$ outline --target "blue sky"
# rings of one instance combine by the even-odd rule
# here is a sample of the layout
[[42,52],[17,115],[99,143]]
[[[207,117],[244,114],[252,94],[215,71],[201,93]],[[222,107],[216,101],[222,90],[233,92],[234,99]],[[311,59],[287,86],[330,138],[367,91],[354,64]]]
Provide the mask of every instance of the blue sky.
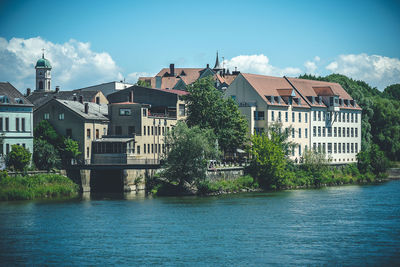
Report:
[[302,73],[325,75],[334,72],[342,73],[357,79],[362,79],[381,89],[390,83],[400,83],[400,1],[165,1],[0,1],[0,80],[10,81],[23,91],[27,87],[34,87],[34,63],[41,54],[41,47],[46,48],[46,55],[53,64],[53,83],[67,89],[71,89],[123,78],[133,82],[141,75],[153,75],[171,63],[175,63],[176,67],[199,67],[214,63],[216,49],[225,59],[226,66],[244,71],[278,76],[283,75],[296,76]]

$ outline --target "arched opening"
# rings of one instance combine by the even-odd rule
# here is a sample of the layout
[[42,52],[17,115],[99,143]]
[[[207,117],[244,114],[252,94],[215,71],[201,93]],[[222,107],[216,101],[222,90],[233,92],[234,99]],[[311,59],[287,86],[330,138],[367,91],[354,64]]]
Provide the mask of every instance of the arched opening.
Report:
[[43,89],[43,81],[39,81],[39,89]]

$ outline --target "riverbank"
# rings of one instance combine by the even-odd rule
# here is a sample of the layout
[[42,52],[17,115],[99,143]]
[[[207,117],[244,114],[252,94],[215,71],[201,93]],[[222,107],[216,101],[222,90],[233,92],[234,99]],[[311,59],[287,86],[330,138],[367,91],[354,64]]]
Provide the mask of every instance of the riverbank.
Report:
[[18,175],[14,177],[9,176],[7,172],[4,171],[0,173],[0,201],[19,200],[28,200],[49,198],[70,197],[74,197],[78,195],[80,187],[67,177],[59,174],[47,174],[25,175],[27,176]]

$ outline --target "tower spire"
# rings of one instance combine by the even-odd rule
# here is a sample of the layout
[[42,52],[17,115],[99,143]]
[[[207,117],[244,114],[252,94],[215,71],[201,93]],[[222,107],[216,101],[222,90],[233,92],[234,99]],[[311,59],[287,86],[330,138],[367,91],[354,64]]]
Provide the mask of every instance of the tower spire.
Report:
[[44,48],[40,49],[42,50],[42,57],[44,60],[44,53],[45,49]]
[[217,50],[216,57],[216,62],[214,68],[215,69],[221,69],[219,61],[218,51]]

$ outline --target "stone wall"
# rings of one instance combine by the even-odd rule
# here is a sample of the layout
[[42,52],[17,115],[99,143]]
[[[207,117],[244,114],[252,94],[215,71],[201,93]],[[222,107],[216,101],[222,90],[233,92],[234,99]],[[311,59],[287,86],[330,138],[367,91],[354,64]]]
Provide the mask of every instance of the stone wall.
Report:
[[228,167],[226,168],[217,168],[212,170],[208,170],[206,174],[207,179],[211,181],[228,180],[233,180],[238,178],[244,175],[244,168],[242,167]]

